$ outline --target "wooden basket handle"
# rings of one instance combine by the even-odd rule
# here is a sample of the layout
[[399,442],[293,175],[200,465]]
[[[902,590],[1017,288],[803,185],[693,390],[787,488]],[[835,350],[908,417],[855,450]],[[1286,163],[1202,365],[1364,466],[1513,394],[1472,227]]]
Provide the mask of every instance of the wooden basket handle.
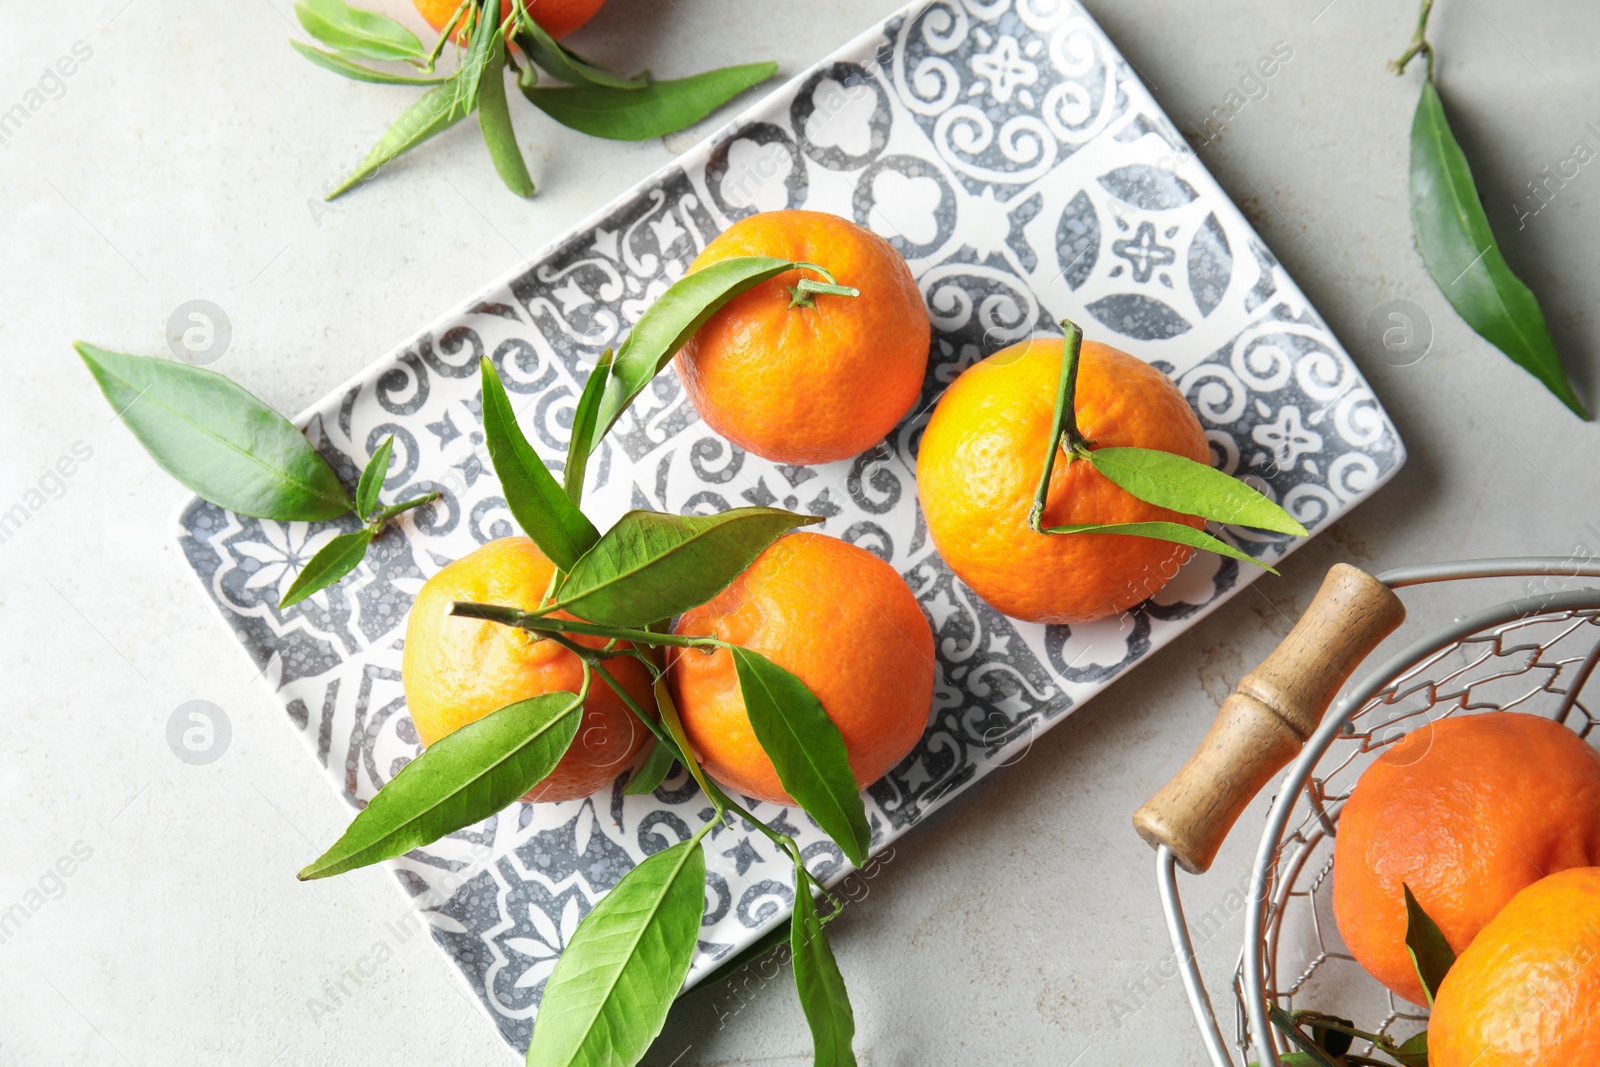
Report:
[[1360,662],[1405,619],[1404,605],[1388,587],[1360,569],[1342,563],[1333,565],[1309,607],[1282,642],[1256,669],[1246,674],[1222,705],[1215,722],[1190,759],[1169,782],[1134,814],[1135,829],[1152,846],[1167,845],[1183,868],[1195,874],[1206,872],[1235,821],[1263,786],[1288,765],[1316,729],[1324,713]]

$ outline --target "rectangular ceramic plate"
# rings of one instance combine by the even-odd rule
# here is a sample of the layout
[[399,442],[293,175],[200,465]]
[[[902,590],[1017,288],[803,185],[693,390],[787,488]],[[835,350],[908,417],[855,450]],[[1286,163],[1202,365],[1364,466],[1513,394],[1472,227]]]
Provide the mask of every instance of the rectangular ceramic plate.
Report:
[[[938,392],[976,359],[1066,318],[1171,373],[1193,404],[1224,470],[1250,476],[1315,532],[1391,477],[1405,456],[1394,428],[1346,353],[1097,27],[1075,4],[1042,0],[941,1],[908,9],[786,85],[537,257],[532,267],[498,283],[316,405],[301,422],[352,485],[361,463],[389,433],[398,440],[387,499],[440,490],[442,503],[406,517],[341,585],[281,613],[276,606],[300,562],[351,523],[261,523],[194,500],[178,516],[180,544],[203,585],[338,793],[354,810],[420,751],[399,684],[404,618],[425,578],[482,543],[515,532],[482,443],[477,361],[485,354],[499,367],[529,437],[551,465],[560,465],[574,402],[591,365],[729,222],[760,209],[803,206],[852,218],[887,236],[911,262],[936,329],[923,401],[881,446],[855,460],[816,467],[780,466],[740,452],[704,428],[669,371],[642,394],[591,464],[588,505],[602,528],[630,507],[689,513],[768,503],[828,517],[823,530],[876,552],[903,573],[935,628],[940,668],[928,729],[915,751],[868,791],[875,847],[879,849],[1026,747],[1036,735],[1242,588],[1258,571],[1201,552],[1160,595],[1119,620],[1073,627],[1016,624],[989,608],[953,577],[931,544],[917,508],[913,471],[919,434]],[[404,889],[506,1042],[525,1047],[546,979],[582,916],[637,861],[686,836],[711,810],[681,771],[652,796],[623,797],[619,786],[585,801],[513,808],[391,864]],[[792,874],[764,837],[727,827],[710,838],[706,912],[692,982],[788,914]],[[826,879],[846,873],[841,854],[799,811],[758,804],[756,814],[799,838],[812,868]],[[1237,532],[1233,540],[1267,561],[1282,556],[1284,539]]]

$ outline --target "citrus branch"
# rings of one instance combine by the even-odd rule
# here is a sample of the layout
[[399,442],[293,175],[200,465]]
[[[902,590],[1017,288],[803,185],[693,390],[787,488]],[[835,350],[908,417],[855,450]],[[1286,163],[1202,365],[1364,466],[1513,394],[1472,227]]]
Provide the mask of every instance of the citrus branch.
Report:
[[1297,1024],[1309,1024],[1322,1029],[1334,1031],[1367,1041],[1382,1051],[1392,1056],[1397,1055],[1400,1050],[1393,1040],[1387,1036],[1362,1030],[1339,1019],[1313,1011],[1293,1013],[1292,1017]]
[[[601,677],[612,690],[678,762],[688,766],[691,757],[680,748],[662,723],[647,713],[605,665],[606,656],[584,646],[557,632],[548,632],[544,635],[572,652]],[[735,802],[716,784],[707,779],[708,795],[716,810],[715,822],[731,812],[753,827],[780,848],[795,858],[798,872],[803,875],[806,881],[824,895],[836,909],[842,908],[842,902],[807,870],[801,861],[797,843],[790,837],[773,830],[744,808]],[[676,635],[650,634],[654,637],[671,637]],[[472,607],[493,607],[485,605],[468,605]]]
[[503,606],[457,601],[451,606],[453,615],[490,621],[519,628],[545,636],[568,635],[599,636],[615,641],[625,641],[640,645],[694,648],[728,648],[730,643],[711,637],[697,637],[629,628],[608,626],[567,619],[556,619],[538,612],[529,612]]

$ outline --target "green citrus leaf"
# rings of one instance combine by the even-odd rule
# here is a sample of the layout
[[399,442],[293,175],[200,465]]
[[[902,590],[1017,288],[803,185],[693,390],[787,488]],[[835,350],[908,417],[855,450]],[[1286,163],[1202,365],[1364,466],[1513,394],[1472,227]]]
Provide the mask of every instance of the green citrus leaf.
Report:
[[518,144],[508,108],[505,85],[506,48],[504,38],[496,33],[492,40],[479,83],[477,107],[481,133],[500,177],[512,192],[524,198],[534,195],[535,187]]
[[324,199],[332,200],[368,179],[383,166],[465,118],[471,109],[462,107],[457,97],[461,71],[436,85],[403,112],[355,170]]
[[290,40],[291,46],[304,57],[319,66],[352,80],[377,84],[410,85],[436,85],[445,80],[444,75],[424,76],[413,76],[375,69],[351,61],[341,56],[312,47],[300,41]]
[[589,375],[574,411],[567,455],[563,473],[563,486],[569,498],[576,505],[581,503],[583,484],[591,451],[589,442],[597,439],[595,431],[600,415],[600,409],[612,370],[613,350],[606,349]]
[[746,710],[758,742],[773,764],[782,786],[834,841],[857,867],[865,864],[871,836],[864,805],[848,761],[848,754],[841,734],[813,693],[797,676],[756,652],[739,646],[730,648]]
[[576,693],[552,692],[508,705],[437,740],[404,768],[372,798],[330,850],[299,873],[301,881],[330,876],[396,857],[498,813],[548,775],[564,755],[577,733],[583,704]]
[[629,511],[571,566],[557,593],[557,606],[591,623],[623,627],[638,627],[677,615],[713,598],[739,576],[765,549],[790,529],[823,521],[820,517],[806,516],[774,508],[742,507],[712,515],[679,516],[649,511]]
[[513,517],[552,562],[563,571],[569,570],[599,539],[599,534],[589,520],[566,495],[520,430],[501,380],[492,363],[486,358],[481,360],[483,426],[490,457]]
[[80,342],[74,345],[116,413],[160,467],[205,500],[239,514],[282,521],[331,519],[351,510],[352,502],[332,469],[301,432],[279,413],[220,373],[168,360],[115,353]]
[[1045,529],[1046,534],[1104,534],[1146,537],[1186,545],[1244,561],[1276,574],[1276,570],[1239,549],[1203,531],[1178,523],[1154,521],[1129,523],[1064,525]]
[[623,793],[627,795],[646,795],[654,792],[662,783],[670,772],[675,760],[671,750],[661,743],[652,741],[650,751],[643,763],[624,786]]
[[857,1067],[852,1045],[855,1028],[853,1012],[844,983],[804,876],[797,872],[790,941],[796,990],[813,1038],[815,1067]]
[[772,77],[777,71],[776,63],[767,62],[715,69],[683,79],[652,81],[641,87],[621,88],[587,85],[566,88],[522,87],[527,99],[559,123],[592,136],[625,141],[648,140],[680,130],[694,124],[742,92]]
[[698,838],[668,848],[644,860],[618,882],[583,920],[561,956],[545,988],[525,1061],[531,1067],[581,1067],[636,1064],[657,1036],[692,963],[704,909],[705,861]]
[[643,89],[650,84],[649,74],[624,75],[583,58],[556,41],[524,11],[519,21],[515,38],[518,45],[532,62],[557,79],[573,86],[630,90]]
[[295,15],[308,33],[326,45],[347,55],[380,60],[401,60],[422,57],[425,53],[422,44],[412,32],[400,23],[386,16],[352,7],[341,0],[301,0],[295,4]]
[[797,263],[769,257],[735,257],[708,265],[677,280],[646,310],[617,351],[596,424],[587,446],[591,452],[635,397],[650,383],[703,323],[731,299],[757,285],[798,267]]
[[1414,1035],[1401,1044],[1395,1057],[1405,1067],[1428,1067],[1427,1032],[1424,1031]]
[[1419,904],[1409,887],[1403,883],[1407,920],[1405,943],[1425,993],[1427,1004],[1431,1009],[1439,985],[1455,961],[1455,954],[1439,927]]
[[464,113],[471,113],[478,105],[480,91],[496,45],[500,46],[502,57],[500,83],[503,95],[503,72],[504,36],[500,31],[497,11],[491,12],[486,5],[478,5],[475,20],[471,22],[471,32],[467,47],[461,58],[455,81],[455,106]]
[[664,674],[654,682],[654,693],[663,724],[684,757],[686,767],[707,797],[717,796],[694,755]]
[[372,532],[368,527],[336,536],[315,554],[297,576],[280,602],[280,609],[289,607],[315,593],[336,583],[353,570],[362,560],[372,539]]
[[1252,487],[1204,463],[1165,451],[1126,447],[1108,447],[1091,451],[1088,458],[1097,471],[1139,499],[1186,514],[1195,515],[1223,523],[1251,527],[1297,536],[1307,536],[1306,528]]
[[364,469],[359,481],[356,496],[356,514],[361,520],[366,520],[378,505],[381,491],[390,463],[394,441],[394,437],[390,434],[375,452]]
[[1440,98],[1431,80],[1426,80],[1415,112],[1411,135],[1410,185],[1412,221],[1418,246],[1431,277],[1457,312],[1476,332],[1533,375],[1581,419],[1589,416],[1565,373],[1536,296],[1509,268],[1492,233],[1467,161],[1449,125]]

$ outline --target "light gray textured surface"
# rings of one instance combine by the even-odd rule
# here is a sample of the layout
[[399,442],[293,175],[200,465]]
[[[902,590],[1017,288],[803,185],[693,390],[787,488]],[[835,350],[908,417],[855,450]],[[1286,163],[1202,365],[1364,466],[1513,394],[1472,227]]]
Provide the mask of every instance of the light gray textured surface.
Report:
[[[381,871],[301,886],[291,876],[347,819],[200,598],[172,543],[167,519],[182,493],[115,422],[68,346],[75,337],[130,351],[161,352],[168,314],[186,299],[212,299],[233,318],[233,346],[217,366],[286,411],[296,411],[668,159],[688,142],[624,145],[588,140],[519,108],[514,113],[543,195],[525,205],[502,190],[471,128],[457,129],[320,218],[314,200],[377,136],[408,91],[344,84],[289,51],[288,0],[195,6],[171,0],[13,7],[0,48],[0,110],[24,98],[47,64],[83,40],[93,55],[0,151],[0,352],[15,383],[0,431],[0,511],[26,499],[58,457],[92,451],[23,527],[0,542],[0,648],[8,684],[0,795],[6,817],[0,911],[24,902],[28,921],[0,936],[0,1064],[511,1062],[494,1032],[457,990],[450,967],[424,938],[389,926],[405,909]],[[1252,589],[1040,740],[1026,757],[909,837],[838,924],[835,944],[857,1007],[860,1058],[869,1065],[1197,1062],[1201,1054],[1177,980],[1170,980],[1150,855],[1129,828],[1128,814],[1180,764],[1230,685],[1273,646],[1335,560],[1372,568],[1468,555],[1600,550],[1597,435],[1459,323],[1427,278],[1410,240],[1406,196],[1407,134],[1419,73],[1396,80],[1383,67],[1411,33],[1412,5],[1357,0],[1226,0],[1212,5],[1088,3],[1180,127],[1196,126],[1280,40],[1295,56],[1200,152],[1350,349],[1399,426],[1412,458],[1391,485]],[[1582,396],[1596,403],[1598,184],[1587,164],[1534,216],[1527,184],[1586,144],[1600,151],[1599,19],[1587,5],[1444,0],[1435,15],[1441,86],[1509,259],[1541,296]],[[899,6],[899,0],[813,0],[801,13],[764,2],[617,0],[574,41],[602,58],[667,74],[769,57],[791,75]],[[808,1063],[809,1038],[783,972],[774,981],[703,987],[680,1003],[649,1064]],[[1208,878],[1185,883],[1200,910],[1218,905],[1222,928],[1203,949],[1217,975],[1230,968],[1240,926],[1224,898],[1240,877],[1257,825],[1250,814]],[[174,758],[165,736],[172,709],[196,697],[224,707],[234,735],[218,762],[194,767]],[[1368,317],[1386,299],[1413,300],[1433,319],[1435,346],[1420,364],[1389,366]],[[1441,621],[1470,604],[1431,591],[1412,598],[1414,625]],[[79,840],[90,857],[59,881],[49,873]]]

